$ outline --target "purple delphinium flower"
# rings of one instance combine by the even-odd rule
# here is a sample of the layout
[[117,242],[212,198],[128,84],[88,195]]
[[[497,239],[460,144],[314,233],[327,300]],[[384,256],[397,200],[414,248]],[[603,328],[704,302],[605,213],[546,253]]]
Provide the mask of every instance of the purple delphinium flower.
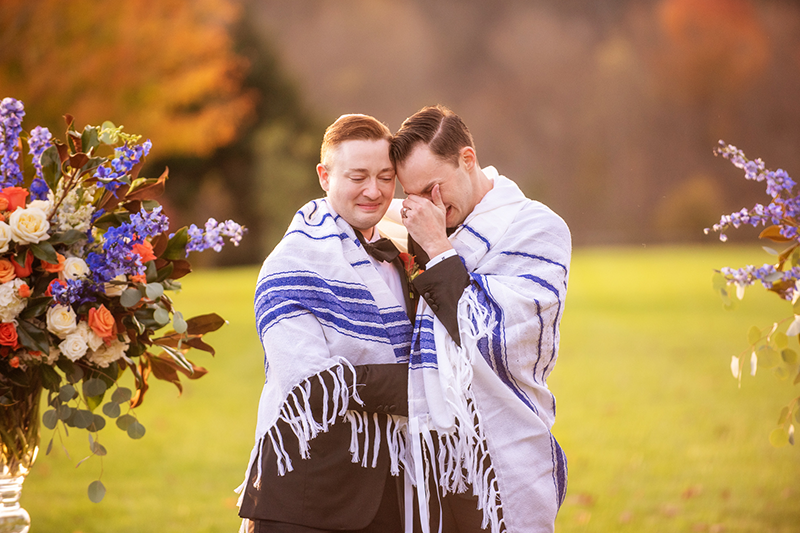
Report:
[[189,241],[186,248],[187,253],[194,251],[203,251],[210,248],[217,252],[221,251],[224,244],[223,237],[227,237],[234,246],[238,246],[246,231],[246,228],[231,220],[223,222],[218,222],[213,218],[209,218],[202,230],[193,224],[188,228]]
[[22,130],[21,124],[25,114],[23,102],[6,96],[0,103],[0,182],[1,188],[19,185],[23,179],[22,173],[17,162],[19,155],[17,148],[20,134]]
[[111,168],[104,166],[99,167],[93,176],[98,179],[103,187],[113,192],[121,185],[119,179],[129,173],[136,164],[140,162],[142,158],[148,155],[153,143],[148,140],[140,145],[135,145],[131,148],[127,143],[121,147],[116,149],[114,158],[111,162]]
[[31,196],[35,199],[43,200],[47,198],[49,188],[43,176],[41,158],[43,153],[51,144],[50,140],[52,136],[48,129],[38,126],[31,131],[28,141],[29,149],[29,153],[32,157],[33,164],[35,169],[36,175],[30,187]]

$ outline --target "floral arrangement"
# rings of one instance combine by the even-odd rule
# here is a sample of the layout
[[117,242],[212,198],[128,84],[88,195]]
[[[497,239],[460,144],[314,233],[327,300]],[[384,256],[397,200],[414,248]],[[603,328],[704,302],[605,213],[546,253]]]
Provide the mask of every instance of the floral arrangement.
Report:
[[416,262],[415,256],[411,254],[404,252],[400,252],[399,257],[403,265],[406,276],[409,282],[411,282],[420,274],[424,272],[419,266]]
[[[145,429],[131,410],[142,403],[151,378],[169,381],[181,389],[179,373],[193,380],[207,373],[185,357],[190,348],[215,353],[202,336],[223,326],[224,320],[215,313],[186,319],[174,306],[167,292],[181,288],[178,280],[190,272],[189,251],[220,250],[226,237],[237,246],[246,229],[234,222],[209,220],[201,229],[194,225],[169,233],[169,221],[156,199],[164,190],[168,170],[155,180],[138,175],[152,144],[108,122],[75,130],[73,117],[66,115],[66,141],[55,140],[46,128],[36,127],[26,135],[22,132],[23,103],[10,97],[0,101],[0,400],[3,470],[13,472],[38,444],[38,420],[26,421],[17,408],[26,405],[36,411],[43,388],[49,392],[41,420],[45,428],[67,431],[67,426],[90,431],[90,454],[102,456],[107,452],[96,437],[110,418],[133,439],[143,437]],[[100,501],[106,491],[99,479],[88,488],[91,501]],[[133,389],[119,385],[127,369],[132,375]],[[27,156],[21,150],[27,137]]]
[[[758,282],[766,289],[792,305],[792,313],[787,317],[764,328],[753,326],[748,333],[748,348],[731,360],[731,372],[741,385],[741,379],[747,359],[746,353],[750,351],[749,368],[751,375],[755,375],[759,367],[772,370],[779,380],[791,380],[794,385],[800,383],[800,367],[797,352],[789,347],[789,339],[800,334],[800,219],[800,191],[795,191],[796,184],[783,169],[769,170],[761,159],[749,160],[739,148],[720,142],[714,153],[727,159],[735,166],[744,171],[746,179],[765,183],[767,194],[772,198],[768,205],[757,204],[753,207],[723,216],[719,222],[704,232],[719,231],[721,241],[727,241],[726,230],[746,225],[766,227],[759,235],[785,247],[779,251],[765,245],[764,250],[775,257],[775,262],[757,267],[751,264],[741,268],[722,267],[714,276],[714,287],[720,293],[727,308],[732,308],[735,302],[730,295],[732,288],[739,300],[743,299],[746,287]],[[800,396],[797,396],[781,409],[777,426],[770,434],[770,442],[776,446],[794,444],[795,422],[800,423]]]

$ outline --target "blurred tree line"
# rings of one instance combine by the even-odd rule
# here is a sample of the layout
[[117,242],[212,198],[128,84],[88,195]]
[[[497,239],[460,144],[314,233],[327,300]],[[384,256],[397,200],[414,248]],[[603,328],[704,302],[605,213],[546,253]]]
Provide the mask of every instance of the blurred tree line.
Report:
[[47,126],[57,137],[64,137],[63,114],[75,115],[77,127],[109,120],[153,141],[154,147],[141,175],[155,177],[169,166],[166,198],[162,199],[173,229],[192,223],[203,223],[210,215],[220,220],[232,218],[250,230],[240,248],[228,247],[215,258],[196,257],[193,264],[211,260],[216,264],[259,263],[281,236],[294,211],[305,201],[321,194],[314,170],[324,126],[304,108],[297,89],[287,78],[274,54],[256,32],[249,11],[254,3],[225,0],[130,0],[125,2],[85,0],[4,0],[0,5],[0,94],[23,100],[27,111],[23,126],[27,132],[37,125]]

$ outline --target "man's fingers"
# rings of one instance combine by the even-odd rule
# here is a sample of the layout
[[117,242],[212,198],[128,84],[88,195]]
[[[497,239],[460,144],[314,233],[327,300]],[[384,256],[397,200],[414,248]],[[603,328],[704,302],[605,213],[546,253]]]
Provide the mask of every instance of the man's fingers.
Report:
[[440,191],[439,184],[433,186],[431,193],[431,199],[434,204],[438,207],[443,209],[444,207]]

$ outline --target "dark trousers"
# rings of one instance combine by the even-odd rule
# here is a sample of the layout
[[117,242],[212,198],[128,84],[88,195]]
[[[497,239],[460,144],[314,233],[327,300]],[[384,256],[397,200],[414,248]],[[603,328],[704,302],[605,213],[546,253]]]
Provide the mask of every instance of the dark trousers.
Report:
[[401,514],[401,501],[398,495],[398,483],[402,483],[402,476],[398,477],[389,476],[386,480],[383,496],[376,515],[373,520],[366,528],[355,530],[336,530],[320,529],[294,524],[271,521],[255,520],[251,521],[250,533],[403,533],[403,528]]
[[[477,509],[477,497],[473,496],[470,489],[466,493],[456,494],[446,494],[441,501],[441,520],[443,533],[483,533],[489,529],[481,529],[482,511]],[[438,532],[440,513],[439,502],[434,492],[431,496],[429,508],[430,518],[430,529],[432,533]],[[417,512],[416,498],[414,502],[415,514],[414,533],[422,532],[419,522],[419,516]]]

